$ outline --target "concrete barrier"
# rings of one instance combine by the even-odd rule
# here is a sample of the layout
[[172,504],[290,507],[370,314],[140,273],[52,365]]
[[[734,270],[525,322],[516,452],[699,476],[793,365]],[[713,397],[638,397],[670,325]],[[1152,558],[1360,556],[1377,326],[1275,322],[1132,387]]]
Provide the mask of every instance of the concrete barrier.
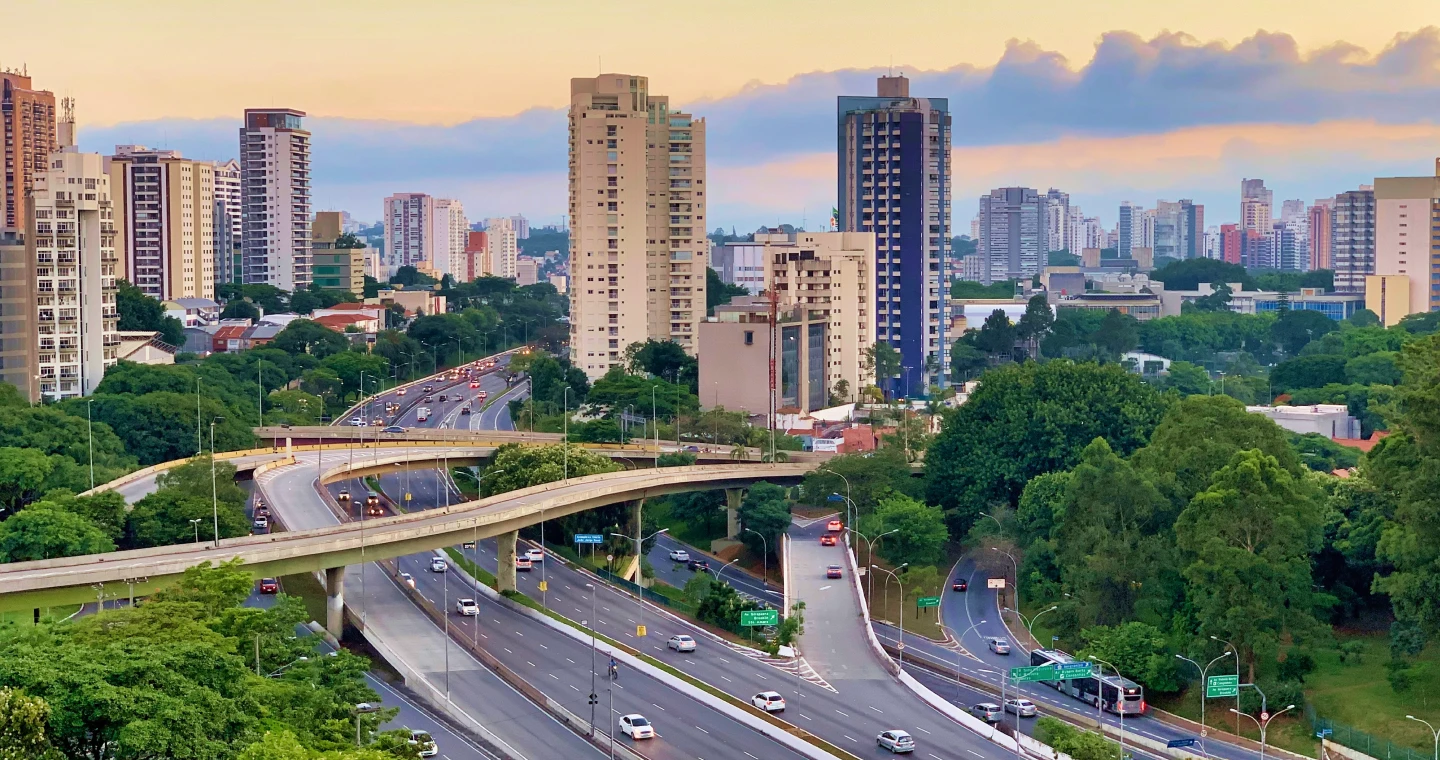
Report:
[[[850,587],[858,602],[861,612],[861,620],[869,643],[883,667],[893,676],[898,676],[900,672],[898,665],[889,657],[870,624],[870,615],[867,602],[861,586],[861,574],[857,572],[858,562],[852,548],[847,545],[844,555],[849,568]],[[867,567],[867,574],[871,571]]]

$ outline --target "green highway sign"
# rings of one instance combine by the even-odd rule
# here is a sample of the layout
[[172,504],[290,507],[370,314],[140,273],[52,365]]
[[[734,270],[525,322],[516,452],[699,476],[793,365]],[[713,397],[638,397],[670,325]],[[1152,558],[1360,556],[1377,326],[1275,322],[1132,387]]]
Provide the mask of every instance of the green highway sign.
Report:
[[1238,696],[1239,680],[1239,675],[1218,675],[1209,677],[1206,684],[1205,698],[1217,698],[1234,697]]
[[940,604],[940,597],[936,596],[930,597],[919,597],[916,602],[917,608],[927,608],[938,607]]
[[1029,667],[1018,667],[1010,669],[1009,678],[1012,683],[1020,683],[1056,680],[1056,672],[1054,664]]
[[1086,661],[1062,663],[1057,664],[1058,675],[1061,680],[1088,678],[1093,675],[1093,663]]
[[764,610],[749,610],[741,611],[740,625],[746,627],[778,626],[779,622],[778,610],[772,609]]

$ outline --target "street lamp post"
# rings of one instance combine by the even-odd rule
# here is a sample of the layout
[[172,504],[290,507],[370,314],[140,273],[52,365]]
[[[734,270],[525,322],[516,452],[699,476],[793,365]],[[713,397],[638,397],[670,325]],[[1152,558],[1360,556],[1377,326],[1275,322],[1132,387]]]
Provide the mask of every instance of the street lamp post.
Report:
[[1039,642],[1035,638],[1033,631],[1033,627],[1036,620],[1044,614],[1054,611],[1058,609],[1058,605],[1054,605],[1036,613],[1027,619],[1025,615],[1017,610],[1005,606],[1004,610],[1012,612],[1021,619],[1032,641]]
[[[1018,564],[1012,555],[996,547],[991,547],[992,550],[1003,554],[1009,558],[1012,563],[1012,567],[1014,571],[1014,597],[1013,602],[1016,609],[1020,606],[1019,602],[1018,585]],[[1003,589],[1001,595],[1003,598]]]
[[1208,669],[1218,661],[1232,654],[1228,649],[1227,651],[1211,660],[1203,668],[1195,661],[1176,653],[1177,658],[1188,662],[1196,667],[1201,672],[1201,688],[1202,740],[1203,738],[1203,731],[1207,728],[1205,715],[1206,699],[1204,691],[1208,680]]
[[1264,760],[1266,745],[1266,737],[1269,724],[1276,718],[1285,712],[1292,709],[1296,706],[1292,704],[1279,711],[1267,717],[1262,720],[1258,720],[1252,716],[1231,707],[1230,712],[1237,714],[1237,724],[1238,722],[1238,716],[1243,716],[1251,720],[1256,724],[1260,734],[1261,740],[1261,747],[1259,756],[1260,760]]
[[[897,584],[900,588],[902,607],[899,617],[899,668],[903,672],[904,639],[903,641],[904,631],[903,623],[904,611],[904,601],[905,597],[903,587],[903,583],[895,572],[890,571],[873,564],[870,567],[872,571],[879,570],[887,573]],[[908,563],[903,563],[896,568],[896,572],[908,566]],[[888,608],[888,580],[886,585],[887,605]]]
[[[872,562],[874,550],[873,545],[885,536],[899,531],[899,528],[877,535],[872,540],[859,531],[847,526],[847,531],[851,531],[866,541],[867,550],[866,563]],[[866,591],[867,603],[873,596],[873,575],[867,578],[867,587]]]
[[562,400],[563,434],[562,438],[564,469],[564,480],[568,485],[568,449],[569,445],[568,434],[568,394],[570,389],[567,383],[564,389],[562,396]]
[[210,426],[212,477],[212,514],[214,534],[214,545],[218,547],[219,538],[218,525],[218,487],[215,462],[214,428],[217,423],[223,423],[224,417],[220,416],[212,419]]
[[636,585],[643,589],[643,585],[640,581],[639,569],[640,567],[639,563],[642,553],[643,541],[668,532],[670,528],[663,528],[654,532],[648,536],[640,537],[637,525],[637,533],[635,537],[617,533],[608,533],[609,536],[616,537],[635,542],[635,552],[637,560],[637,578]]
[[[962,696],[960,675],[959,675],[961,664],[961,647],[955,648],[955,660],[956,658],[955,673],[956,689],[957,699]],[[957,643],[963,642],[963,637],[979,626],[989,622],[983,619],[970,626],[956,638]],[[943,623],[938,624],[944,629],[949,629],[949,627]]]
[[379,705],[371,703],[359,703],[354,706],[353,710],[356,717],[356,744],[357,748],[361,747],[361,715],[378,712],[381,709]]
[[1236,725],[1236,735],[1240,734],[1240,721],[1238,716],[1240,704],[1240,699],[1238,685],[1240,681],[1241,663],[1241,659],[1237,648],[1230,642],[1211,634],[1210,639],[1225,644],[1234,653],[1236,660],[1236,680],[1237,684],[1236,697],[1236,707],[1232,712],[1237,712]]
[[[768,543],[763,534],[753,529],[747,528],[743,528],[745,532],[755,533],[762,540],[762,579],[768,579]],[[767,580],[762,580],[762,584],[769,581]]]
[[[852,525],[856,518],[858,512],[851,497],[851,485],[846,477],[841,473],[831,471],[838,477],[840,477],[846,486],[846,497],[847,509],[852,510],[847,513],[847,526]],[[853,541],[847,535],[847,544],[853,545]]]
[[[1124,701],[1123,686],[1117,683],[1116,690],[1116,711],[1119,716],[1119,757],[1124,760]],[[1099,691],[1097,698],[1097,707],[1103,711],[1104,695],[1103,668],[1097,676]],[[1110,663],[1092,656],[1090,659],[1101,665],[1107,665],[1116,672],[1117,679],[1123,680],[1123,676],[1117,667]],[[1097,710],[1097,721],[1099,716]]]
[[1430,730],[1434,739],[1435,748],[1434,753],[1435,760],[1440,760],[1440,731],[1437,731],[1433,725],[1427,721],[1417,718],[1412,715],[1405,715],[1407,719],[1425,724]]
[[94,399],[87,399],[87,422],[89,462],[90,490],[95,489],[94,474],[93,447],[93,427],[91,407]]
[[199,542],[198,533],[198,524],[203,521],[203,518],[196,518],[188,520],[194,530],[195,542],[198,543]]
[[596,616],[596,587],[594,583],[586,583],[587,587],[591,590],[592,600],[592,615],[590,621],[582,621],[582,625],[587,625],[592,632],[592,670],[591,687],[589,696],[591,737],[595,735],[595,704],[598,698],[596,690],[596,634],[595,629],[598,624]]
[[717,583],[721,583],[721,575],[725,569],[738,562],[738,558],[733,559],[721,566],[718,570],[714,571]]

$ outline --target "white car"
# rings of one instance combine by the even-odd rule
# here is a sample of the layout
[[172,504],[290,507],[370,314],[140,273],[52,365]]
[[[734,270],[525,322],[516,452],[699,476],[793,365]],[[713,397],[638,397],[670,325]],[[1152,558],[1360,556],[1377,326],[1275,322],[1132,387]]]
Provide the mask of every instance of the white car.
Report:
[[544,550],[534,548],[526,550],[525,555],[531,562],[543,562],[545,558]]
[[655,734],[653,726],[645,717],[639,714],[623,715],[619,720],[620,729],[622,733],[629,736],[633,739],[647,739],[654,738]]
[[415,582],[413,576],[407,572],[402,572],[398,574],[400,580],[411,588],[415,588]]
[[691,636],[683,634],[679,634],[669,638],[666,646],[679,652],[693,652],[696,648],[696,642]]
[[477,616],[479,611],[478,604],[472,599],[467,598],[456,601],[456,609],[459,614],[463,616]]
[[992,637],[987,640],[987,644],[990,651],[999,655],[1004,655],[1008,656],[1010,653],[1010,644],[1006,638]]
[[780,694],[774,691],[766,691],[754,695],[751,700],[753,705],[768,712],[782,712],[785,708],[785,700]]
[[397,397],[401,397],[405,396],[407,392],[406,389],[401,389],[396,392]]
[[362,427],[367,425],[367,420],[363,417],[356,417],[351,419],[350,424],[352,426]]
[[690,558],[688,552],[682,549],[674,549],[669,551],[668,556],[672,561],[681,562],[688,562]]
[[440,573],[446,572],[448,568],[448,563],[444,559],[437,557],[431,559],[429,568],[431,572]]
[[410,739],[407,744],[417,747],[420,757],[432,757],[438,755],[438,746],[428,732],[421,730],[412,730]]
[[877,736],[877,743],[879,747],[890,750],[892,754],[901,753],[912,753],[915,748],[915,742],[913,738],[908,732],[896,729],[883,732]]

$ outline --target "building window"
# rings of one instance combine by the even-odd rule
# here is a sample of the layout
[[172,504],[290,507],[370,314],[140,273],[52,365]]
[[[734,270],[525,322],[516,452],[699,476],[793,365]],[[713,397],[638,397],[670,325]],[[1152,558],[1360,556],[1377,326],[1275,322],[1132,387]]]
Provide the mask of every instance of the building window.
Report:
[[753,345],[754,341],[754,331],[744,331],[744,344],[748,346]]

